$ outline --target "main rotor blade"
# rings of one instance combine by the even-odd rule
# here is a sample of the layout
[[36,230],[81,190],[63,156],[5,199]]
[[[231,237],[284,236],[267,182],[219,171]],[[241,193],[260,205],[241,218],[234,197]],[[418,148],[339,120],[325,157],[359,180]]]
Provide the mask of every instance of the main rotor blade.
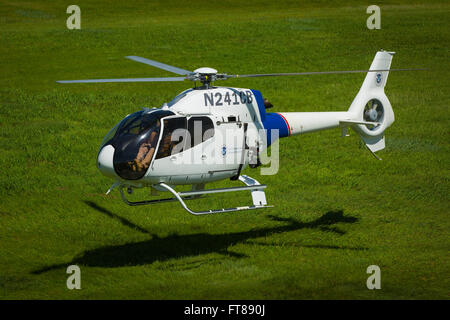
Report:
[[127,56],[124,58],[126,58],[139,62],[153,66],[173,73],[181,75],[186,75],[192,72],[187,70],[186,70],[172,66],[163,63],[148,59],[136,56]]
[[383,70],[362,70],[330,71],[309,72],[291,73],[282,73],[260,74],[256,74],[234,75],[228,75],[225,77],[230,78],[234,78],[255,77],[278,76],[292,76],[303,75],[326,74],[335,74],[358,73],[376,72],[393,71],[418,71],[427,70],[425,69],[385,69]]
[[183,81],[187,79],[184,77],[164,77],[162,78],[131,78],[109,79],[98,79],[76,80],[63,80],[55,81],[58,83],[101,83],[122,82],[162,82]]

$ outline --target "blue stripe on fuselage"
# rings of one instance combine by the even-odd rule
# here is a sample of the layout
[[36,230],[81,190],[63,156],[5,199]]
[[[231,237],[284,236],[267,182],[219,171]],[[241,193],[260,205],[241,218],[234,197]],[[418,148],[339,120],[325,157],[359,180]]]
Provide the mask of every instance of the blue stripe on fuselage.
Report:
[[267,131],[267,146],[271,145],[272,141],[272,130],[278,130],[278,136],[276,132],[273,132],[275,139],[279,137],[285,137],[289,136],[289,129],[286,122],[280,114],[276,113],[266,113],[266,108],[265,110],[264,101],[261,92],[257,90],[251,90],[257,102],[258,108],[263,126]]
[[266,112],[262,95],[260,91],[251,89],[252,92],[257,102],[257,104],[260,116],[261,121],[264,122],[266,118]]
[[[267,113],[266,116],[266,120],[262,122],[264,127],[267,131],[267,145],[269,146],[276,138],[280,138],[289,136],[289,129],[286,123],[286,122],[280,114],[276,113]],[[274,130],[278,130],[278,132],[271,132]],[[272,142],[272,135],[273,133],[273,137],[274,139]]]

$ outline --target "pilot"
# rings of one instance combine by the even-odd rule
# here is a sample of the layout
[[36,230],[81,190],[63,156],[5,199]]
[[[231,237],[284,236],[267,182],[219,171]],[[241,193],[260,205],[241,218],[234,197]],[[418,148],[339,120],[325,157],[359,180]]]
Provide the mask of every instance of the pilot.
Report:
[[159,134],[160,122],[158,119],[156,126],[152,131],[148,140],[143,142],[140,146],[135,160],[129,163],[131,166],[133,171],[140,171],[148,168],[153,157]]
[[[166,157],[170,155],[174,152],[174,148],[180,143],[184,144],[184,136],[179,136],[180,133],[177,133],[174,137],[173,135],[174,131],[169,131],[164,134],[164,135],[160,143],[160,147],[158,153],[161,157]],[[177,153],[183,151],[179,150],[176,150]],[[172,140],[175,139],[178,138],[178,140]]]

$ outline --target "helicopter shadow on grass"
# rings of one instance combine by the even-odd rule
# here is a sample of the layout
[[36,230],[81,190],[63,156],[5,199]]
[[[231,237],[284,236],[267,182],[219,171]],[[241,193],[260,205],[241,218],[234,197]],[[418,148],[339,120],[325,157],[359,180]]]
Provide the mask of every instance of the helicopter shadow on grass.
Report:
[[[69,262],[60,264],[51,265],[32,272],[34,275],[75,264],[80,266],[101,267],[110,268],[117,267],[134,266],[151,264],[156,261],[163,262],[171,259],[193,257],[212,253],[216,253],[235,258],[244,258],[248,256],[230,251],[227,248],[241,243],[273,245],[269,243],[252,242],[251,240],[276,234],[305,229],[318,229],[322,231],[335,233],[341,235],[346,233],[333,225],[339,223],[357,223],[358,218],[350,216],[344,216],[343,211],[330,211],[310,222],[301,222],[291,218],[283,218],[270,215],[266,217],[277,222],[284,222],[288,224],[237,232],[221,234],[202,233],[182,235],[174,234],[163,237],[158,236],[124,218],[105,209],[90,201],[85,201],[86,204],[97,211],[117,220],[125,226],[132,228],[136,231],[151,235],[151,239],[139,242],[110,246],[106,246],[86,251]],[[336,249],[365,250],[368,248],[357,248],[319,245],[302,245],[295,242],[294,246],[313,248]],[[187,263],[190,264],[203,264],[205,261]],[[208,259],[207,262],[218,259]]]

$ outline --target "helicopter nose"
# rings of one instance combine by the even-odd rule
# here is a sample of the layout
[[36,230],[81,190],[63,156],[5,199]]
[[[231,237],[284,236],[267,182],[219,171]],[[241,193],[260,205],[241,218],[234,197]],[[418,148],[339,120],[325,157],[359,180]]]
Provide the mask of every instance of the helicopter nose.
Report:
[[97,164],[98,169],[106,176],[114,178],[118,178],[115,172],[113,163],[114,147],[111,145],[105,145],[100,151],[98,155]]

